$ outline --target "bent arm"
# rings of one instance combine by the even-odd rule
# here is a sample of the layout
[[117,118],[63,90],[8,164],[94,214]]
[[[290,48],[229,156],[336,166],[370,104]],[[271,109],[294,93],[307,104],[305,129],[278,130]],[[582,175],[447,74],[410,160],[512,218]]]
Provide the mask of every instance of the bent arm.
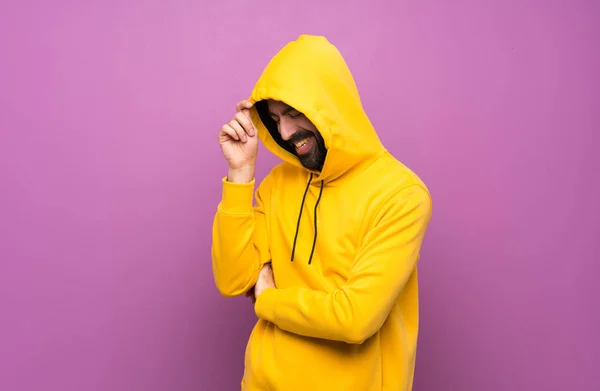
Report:
[[379,217],[364,239],[363,244],[356,257],[347,282],[337,290],[330,292],[325,292],[296,287],[280,289],[267,289],[256,299],[255,310],[258,317],[273,323],[284,330],[300,335],[359,344],[373,335],[380,329],[407,282],[415,270],[421,246],[431,215],[431,206],[429,194],[424,188],[414,185],[400,192],[384,205]]
[[261,267],[270,260],[270,255],[265,215],[266,199],[270,191],[271,175],[268,175],[259,187],[256,193],[257,205],[253,206],[254,179],[246,183],[239,183],[229,182],[226,177],[222,181],[222,199],[218,206],[213,222],[212,235],[212,267],[215,283],[220,293],[228,298],[244,294],[255,285]]

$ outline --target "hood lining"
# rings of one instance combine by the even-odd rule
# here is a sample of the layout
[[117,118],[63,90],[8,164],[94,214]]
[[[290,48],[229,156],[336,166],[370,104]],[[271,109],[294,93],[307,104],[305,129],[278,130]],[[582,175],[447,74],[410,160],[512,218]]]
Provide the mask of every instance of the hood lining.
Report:
[[277,128],[277,123],[269,116],[268,104],[267,100],[262,100],[255,103],[256,109],[258,114],[261,121],[272,137],[277,144],[282,148],[296,157],[293,149],[291,145],[283,140]]

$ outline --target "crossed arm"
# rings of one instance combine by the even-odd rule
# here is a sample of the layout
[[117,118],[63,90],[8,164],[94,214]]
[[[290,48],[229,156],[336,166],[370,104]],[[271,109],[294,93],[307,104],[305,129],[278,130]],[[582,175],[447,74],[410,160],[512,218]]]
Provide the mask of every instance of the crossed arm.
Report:
[[286,331],[305,336],[356,343],[361,343],[373,335],[380,329],[407,282],[415,270],[424,236],[431,217],[431,203],[428,191],[417,185],[413,185],[397,193],[385,204],[379,214],[377,221],[367,234],[356,256],[348,279],[343,286],[333,292],[325,292],[296,287],[279,289],[274,286],[274,282],[267,272],[261,272],[261,279],[257,277],[255,311],[258,317],[273,323]]

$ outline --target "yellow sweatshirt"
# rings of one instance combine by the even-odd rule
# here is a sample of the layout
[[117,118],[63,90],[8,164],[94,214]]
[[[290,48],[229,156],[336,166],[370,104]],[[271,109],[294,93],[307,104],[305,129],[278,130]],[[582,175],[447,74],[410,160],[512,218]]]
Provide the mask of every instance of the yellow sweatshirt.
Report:
[[[226,297],[241,296],[255,285],[261,266],[271,261],[277,288],[265,290],[256,301],[255,310],[258,320],[247,343],[242,390],[309,391],[404,391],[412,389],[418,330],[418,295],[417,264],[423,239],[431,217],[431,198],[424,183],[384,148],[363,109],[353,77],[339,51],[323,37],[304,35],[287,45],[271,60],[252,91],[250,99],[257,103],[251,111],[261,142],[282,160],[255,189],[255,182],[241,185],[222,181],[222,199],[218,206],[213,227],[212,267],[217,288]],[[276,130],[265,124],[260,102],[270,98],[284,102],[306,115],[315,125],[323,137],[328,153],[322,172],[311,172],[301,166],[298,159],[283,146]],[[392,116],[388,128],[396,127]],[[383,99],[394,99],[392,93]]]

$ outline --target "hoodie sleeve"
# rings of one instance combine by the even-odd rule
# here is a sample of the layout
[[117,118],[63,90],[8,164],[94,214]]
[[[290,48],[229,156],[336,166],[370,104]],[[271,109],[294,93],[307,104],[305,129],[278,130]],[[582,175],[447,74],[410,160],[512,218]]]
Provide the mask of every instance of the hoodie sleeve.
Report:
[[272,174],[268,174],[262,182],[256,192],[256,205],[253,206],[254,179],[249,183],[242,184],[229,182],[223,177],[222,184],[222,199],[218,206],[213,222],[212,235],[212,267],[215,283],[221,294],[227,297],[239,296],[247,292],[255,285],[261,267],[270,260],[270,254],[265,214],[266,208],[268,203],[266,199],[271,190]]
[[296,287],[280,289],[267,289],[256,299],[255,310],[258,317],[273,323],[285,330],[299,335],[360,344],[373,335],[380,329],[408,280],[414,271],[418,260],[421,246],[431,215],[431,204],[429,193],[420,185],[413,185],[397,193],[383,206],[370,230],[363,239],[363,243],[357,254],[348,279],[345,285],[332,292],[325,292]]

